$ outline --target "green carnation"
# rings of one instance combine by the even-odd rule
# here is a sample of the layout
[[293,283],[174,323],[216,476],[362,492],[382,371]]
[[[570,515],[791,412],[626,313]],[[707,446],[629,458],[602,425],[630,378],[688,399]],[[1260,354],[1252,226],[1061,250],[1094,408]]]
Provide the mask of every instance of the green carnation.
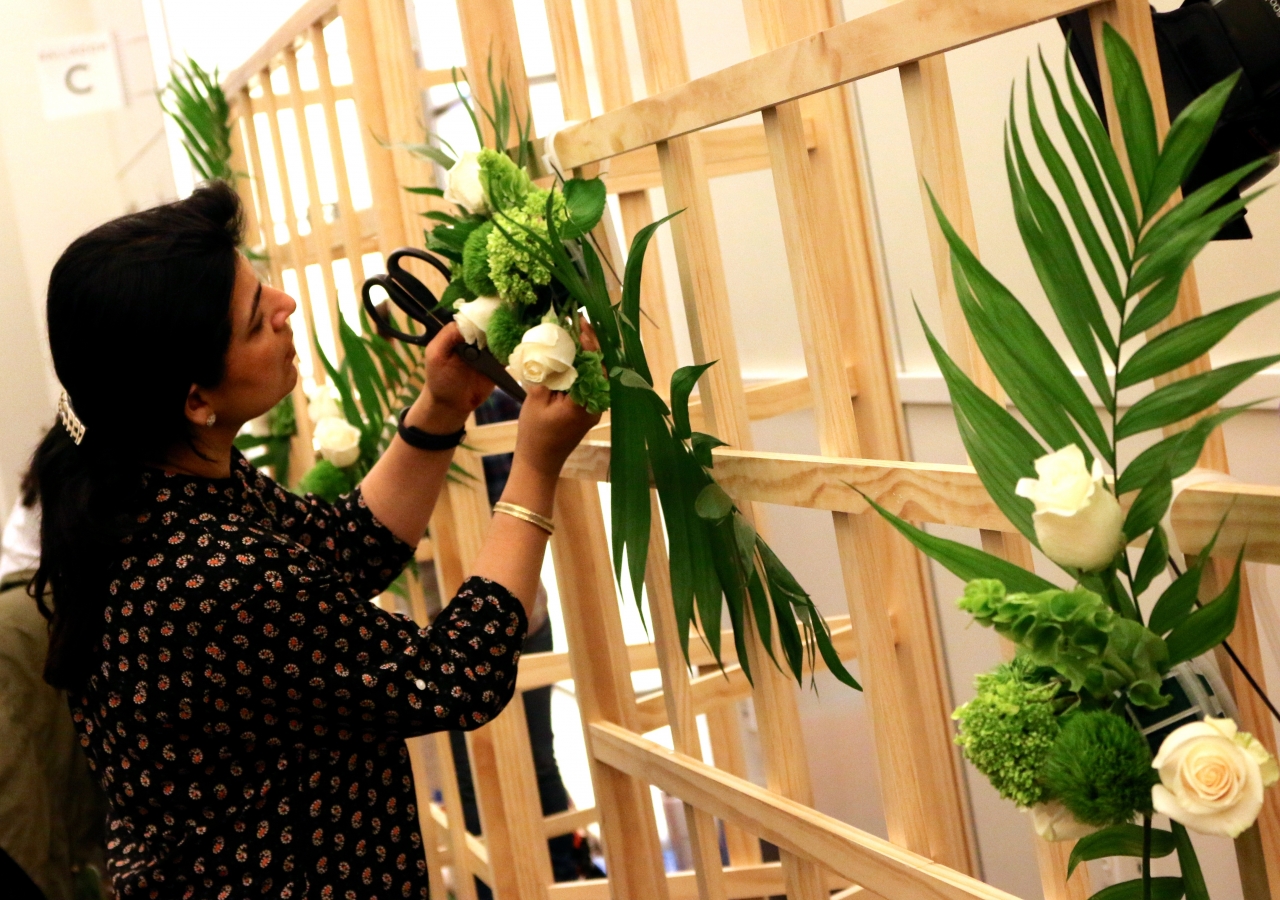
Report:
[[331,503],[335,502],[340,496],[351,491],[354,487],[348,474],[326,459],[320,459],[303,477],[296,490],[304,494],[311,493]]
[[956,742],[979,771],[983,773],[1002,796],[1025,808],[1050,799],[1042,774],[1046,759],[1060,733],[1052,702],[1059,685],[1043,676],[1045,672],[1025,657],[1020,656],[975,679],[977,694],[973,700],[957,709],[952,717],[961,724]]
[[542,216],[530,215],[526,210],[514,209],[504,212],[496,221],[496,225],[487,240],[490,277],[500,297],[509,303],[530,305],[537,302],[536,286],[550,284],[551,273],[540,257],[542,252],[531,246],[531,232],[544,240],[548,239],[546,224]]
[[486,331],[489,351],[504,365],[508,363],[511,352],[521,343],[524,333],[530,327],[521,322],[516,310],[505,304],[501,304],[495,310],[490,319]]
[[484,149],[477,155],[480,169],[480,180],[492,209],[503,210],[521,206],[532,188],[532,184],[526,171],[518,166],[504,153],[491,149]]
[[575,358],[574,366],[578,374],[569,391],[571,399],[593,415],[602,413],[610,408],[610,395],[609,382],[603,368],[603,354],[595,351],[580,351]]
[[1081,823],[1103,827],[1131,822],[1136,813],[1151,813],[1151,789],[1158,781],[1158,774],[1151,768],[1152,757],[1146,739],[1121,717],[1107,712],[1076,713],[1066,719],[1046,761],[1045,778],[1048,788]]
[[493,296],[497,294],[497,289],[489,275],[488,237],[495,229],[491,221],[478,226],[466,239],[463,252],[463,278],[468,289],[476,296]]

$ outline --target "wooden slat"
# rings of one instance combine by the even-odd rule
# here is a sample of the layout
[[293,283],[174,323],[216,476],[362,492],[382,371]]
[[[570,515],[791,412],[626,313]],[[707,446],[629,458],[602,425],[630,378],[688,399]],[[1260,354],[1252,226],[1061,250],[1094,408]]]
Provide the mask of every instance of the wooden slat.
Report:
[[[307,89],[302,91],[303,104],[308,106],[323,103],[323,94],[317,89]],[[350,100],[354,98],[354,93],[351,85],[345,84],[334,86],[334,99],[339,100]],[[260,97],[250,97],[255,112],[265,112],[262,106],[262,101]],[[304,36],[309,39],[316,28],[324,28],[318,23],[311,26],[311,30],[298,37],[301,41]]]
[[599,818],[598,810],[594,807],[585,809],[568,811],[547,816],[543,820],[545,836],[549,838],[575,832],[597,822]]
[[[724,874],[728,896],[732,900],[736,900],[781,894],[785,889],[781,864],[776,862],[724,867]],[[611,896],[608,879],[590,879],[553,885],[550,890],[551,900],[610,900]],[[668,873],[667,880],[670,900],[694,900],[697,896],[696,876],[691,872]],[[847,879],[831,874],[827,877],[829,890],[846,890]],[[874,895],[852,888],[854,892],[868,898]]]
[[651,84],[651,96],[556,134],[556,151],[566,166],[576,167],[694,132],[906,63],[1086,7],[1082,0],[1021,0],[997,4],[980,0],[901,0],[882,9],[688,83],[656,91]]
[[[764,169],[769,166],[768,151],[762,126],[753,124],[708,130],[697,134],[696,139],[701,143],[708,178],[714,178]],[[656,150],[646,147],[616,157],[610,161],[604,180],[609,190],[620,194],[660,187],[662,183]],[[805,124],[806,147],[814,149],[818,142],[816,128],[812,119],[806,119]]]
[[845,877],[880,896],[897,900],[1013,900],[1010,894],[955,871],[764,788],[667,749],[621,727],[606,723],[591,725],[591,750],[597,761],[648,782],[723,819],[741,823],[780,848]]
[[333,10],[337,4],[335,0],[307,0],[241,65],[227,74],[221,83],[228,97],[237,94],[257,75],[265,69],[286,49],[295,45],[301,35],[305,34],[313,23],[331,18]]
[[[492,882],[492,875],[489,867],[488,852],[484,842],[463,830],[464,837],[463,844],[467,858],[467,870],[488,884]],[[432,801],[429,806],[429,812],[437,828],[447,834],[451,832],[450,820],[443,806]],[[448,849],[448,860],[453,864],[453,856],[452,849]],[[448,744],[447,734],[438,735]],[[451,757],[445,760],[451,764]],[[473,894],[474,884],[470,883]],[[455,895],[461,892],[454,890]]]

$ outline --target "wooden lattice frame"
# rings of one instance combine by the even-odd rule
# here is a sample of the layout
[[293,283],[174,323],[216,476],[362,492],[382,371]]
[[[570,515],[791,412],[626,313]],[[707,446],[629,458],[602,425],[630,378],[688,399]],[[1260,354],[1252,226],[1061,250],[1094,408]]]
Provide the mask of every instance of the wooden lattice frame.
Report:
[[[570,644],[568,652],[526,656],[518,683],[521,691],[574,676],[592,765],[598,808],[542,818],[521,702],[468,740],[485,837],[467,836],[445,736],[411,740],[432,887],[444,897],[443,866],[450,866],[455,895],[471,899],[475,874],[501,897],[743,897],[785,892],[790,896],[966,897],[1008,896],[968,876],[976,865],[969,811],[947,725],[947,690],[926,569],[847,486],[851,482],[892,510],[914,520],[980,528],[986,549],[1029,565],[1029,550],[966,467],[899,462],[906,444],[875,259],[848,82],[891,68],[900,70],[918,169],[971,246],[974,233],[943,53],[947,50],[1089,6],[1095,30],[1108,20],[1133,44],[1146,71],[1162,134],[1168,127],[1146,0],[907,0],[843,24],[829,0],[743,0],[755,58],[690,83],[674,0],[632,0],[649,98],[632,102],[616,0],[584,0],[605,114],[592,119],[571,0],[545,0],[565,117],[583,121],[554,138],[562,164],[589,172],[606,158],[628,238],[653,219],[646,188],[662,185],[669,208],[685,208],[672,229],[695,358],[722,360],[705,378],[695,415],[735,448],[716,452],[716,476],[741,504],[773,503],[832,511],[851,615],[830,620],[843,659],[858,657],[876,733],[889,842],[814,812],[792,688],[750,647],[758,675],[755,696],[769,789],[747,783],[736,724],[726,703],[748,695],[742,672],[691,679],[679,655],[660,532],[653,536],[649,581],[655,644],[625,647],[595,482],[607,480],[608,444],[589,441],[570,459],[557,498],[558,533],[552,547]],[[398,189],[432,181],[430,168],[387,145],[421,140],[421,89],[447,81],[447,73],[417,69],[403,0],[325,0],[307,4],[225,84],[236,105],[238,169],[256,176],[242,183],[251,234],[261,236],[277,284],[283,268],[321,263],[325,297],[313,304],[304,277],[299,278],[303,316],[337,315],[331,260],[345,255],[354,279],[364,277],[359,253],[414,243],[428,199]],[[810,377],[746,390],[741,382],[707,179],[766,166],[772,168]],[[373,215],[358,216],[339,173],[340,238],[322,220],[301,240],[285,183],[287,245],[275,244],[252,117],[246,111],[267,112],[279,171],[285,171],[275,110],[321,103],[333,148],[338,146],[334,102],[349,95],[357,102],[374,201]],[[1173,522],[1182,548],[1200,549],[1230,504],[1234,513],[1215,550],[1217,579],[1248,533],[1248,560],[1280,562],[1280,489],[1225,482],[1187,489],[1174,505]],[[490,55],[527,109],[527,88],[511,0],[459,0],[469,72],[480,72]],[[455,590],[482,540],[489,509],[479,491],[456,484],[447,489],[431,526],[441,592]],[[600,819],[610,880],[552,885],[545,839]],[[1280,808],[1269,802],[1258,827],[1236,843],[1247,895],[1280,899]],[[324,52],[323,26],[337,14],[343,17],[355,83],[335,90],[322,73],[317,97],[298,90],[295,52],[303,41]],[[812,405],[819,425],[820,457],[752,452],[748,421]],[[949,349],[979,384],[998,398],[1000,390],[974,348],[951,289],[946,246],[931,226],[930,239]],[[664,875],[648,784],[685,801],[697,872]],[[646,339],[660,385],[675,364],[656,256],[646,269]],[[1089,893],[1082,874],[1064,881],[1067,845],[1036,843],[1046,897],[1077,899]],[[511,450],[514,423],[476,428],[459,462],[478,475],[480,454]],[[1247,589],[1233,644],[1255,672],[1262,671]],[[1243,725],[1276,749],[1266,711],[1247,689],[1236,689]],[[631,670],[660,667],[664,690],[638,699],[631,688]],[[717,769],[704,764],[693,716],[707,712]],[[1200,312],[1193,272],[1181,286],[1178,321]],[[1208,444],[1201,464],[1227,471],[1220,431]],[[725,821],[732,866],[721,869],[713,816]],[[670,723],[675,753],[643,739],[642,732]],[[781,847],[781,864],[762,864],[754,834]],[[307,195],[317,195],[311,149],[301,125]],[[702,130],[759,110],[764,126]],[[269,71],[284,65],[291,93],[272,95]],[[1209,367],[1204,359],[1176,378]],[[251,98],[253,79],[268,88]]]

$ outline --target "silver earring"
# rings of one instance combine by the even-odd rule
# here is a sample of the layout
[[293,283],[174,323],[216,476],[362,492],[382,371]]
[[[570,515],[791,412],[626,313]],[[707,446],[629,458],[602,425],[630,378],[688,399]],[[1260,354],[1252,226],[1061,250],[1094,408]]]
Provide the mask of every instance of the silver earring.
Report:
[[207,417],[205,422],[206,426],[211,427],[215,424],[216,420],[216,413],[211,412]]

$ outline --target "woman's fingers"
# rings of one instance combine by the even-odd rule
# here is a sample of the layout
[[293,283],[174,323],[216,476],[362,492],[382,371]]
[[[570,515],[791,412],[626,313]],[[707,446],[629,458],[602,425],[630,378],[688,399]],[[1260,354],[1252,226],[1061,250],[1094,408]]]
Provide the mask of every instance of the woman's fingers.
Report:
[[579,315],[580,335],[581,345],[584,350],[591,351],[599,351],[600,347],[597,335],[592,325]]

